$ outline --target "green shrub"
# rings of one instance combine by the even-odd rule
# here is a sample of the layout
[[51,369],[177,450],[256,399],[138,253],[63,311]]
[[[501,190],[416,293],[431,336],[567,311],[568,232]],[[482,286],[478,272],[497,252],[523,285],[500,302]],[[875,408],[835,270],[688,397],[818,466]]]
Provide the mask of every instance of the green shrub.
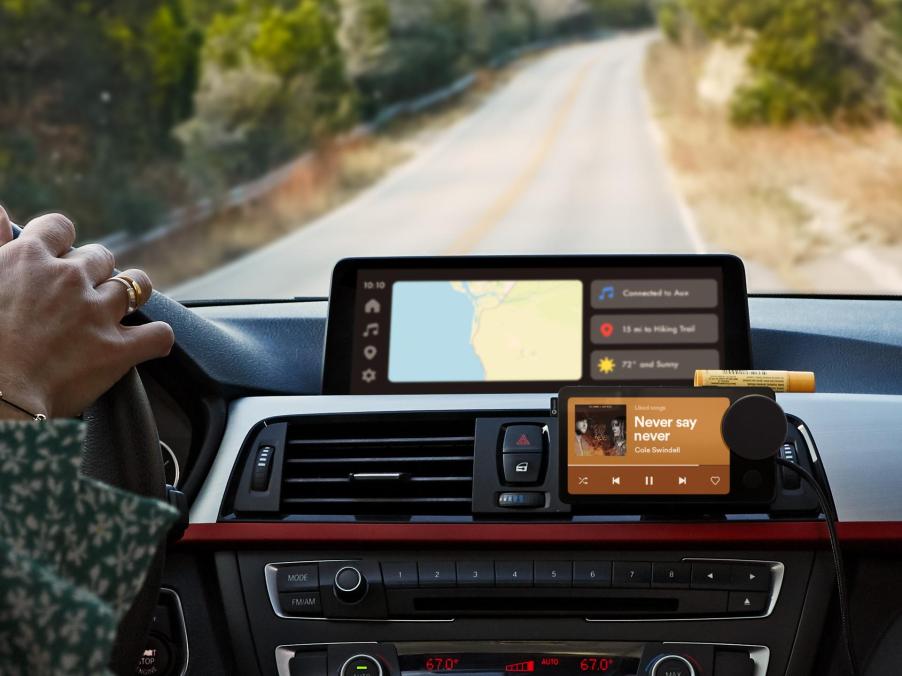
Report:
[[864,37],[874,24],[885,20],[884,0],[682,0],[683,6],[709,38],[752,43],[748,61],[752,80],[737,91],[732,106],[732,118],[739,123],[786,123],[794,120],[825,121],[840,119],[852,122],[866,122],[882,114],[880,67],[863,47]]
[[659,27],[664,35],[672,42],[680,42],[682,31],[682,8],[677,0],[667,0],[657,5],[656,14],[656,19]]
[[769,74],[758,74],[751,82],[740,86],[734,94],[730,106],[730,114],[733,122],[740,125],[759,124],[786,124],[799,118],[813,121],[821,119],[818,107],[805,90]]
[[[176,162],[179,148],[170,135],[171,126],[190,114],[196,71],[198,33],[186,21],[181,0],[146,0],[55,2],[34,0],[28,2],[0,1],[0,197],[19,220],[52,209],[63,209],[79,223],[81,237],[96,236],[135,224],[145,227],[156,214],[151,206],[164,200],[159,184],[143,180],[148,166]],[[176,186],[166,197],[182,197]]]
[[655,17],[650,0],[589,0],[588,3],[592,9],[596,19],[603,27],[624,28],[634,28],[654,24]]

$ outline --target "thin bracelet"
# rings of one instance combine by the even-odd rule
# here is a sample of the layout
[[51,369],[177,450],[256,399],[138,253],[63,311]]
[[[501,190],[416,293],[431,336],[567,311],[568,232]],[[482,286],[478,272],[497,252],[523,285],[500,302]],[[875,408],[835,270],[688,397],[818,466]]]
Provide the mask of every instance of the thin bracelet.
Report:
[[47,416],[42,413],[34,413],[23,408],[5,398],[2,391],[0,391],[0,400],[14,409],[29,416],[36,422],[41,422],[46,420]]

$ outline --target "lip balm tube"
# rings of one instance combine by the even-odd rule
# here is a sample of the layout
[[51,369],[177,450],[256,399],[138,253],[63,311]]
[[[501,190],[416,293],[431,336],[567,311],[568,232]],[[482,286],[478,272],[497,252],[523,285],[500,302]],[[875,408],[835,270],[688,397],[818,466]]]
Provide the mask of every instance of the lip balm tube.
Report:
[[808,371],[761,370],[704,370],[700,369],[695,371],[694,386],[747,387],[767,387],[777,392],[815,392],[815,373]]

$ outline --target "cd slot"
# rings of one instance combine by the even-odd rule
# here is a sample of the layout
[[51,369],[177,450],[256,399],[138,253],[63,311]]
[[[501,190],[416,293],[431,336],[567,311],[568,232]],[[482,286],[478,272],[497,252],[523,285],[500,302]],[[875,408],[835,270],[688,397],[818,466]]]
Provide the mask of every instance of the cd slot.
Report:
[[559,592],[555,590],[534,589],[518,593],[512,590],[495,590],[463,595],[450,590],[420,591],[397,590],[388,592],[389,615],[394,618],[415,617],[518,616],[576,616],[591,619],[620,618],[713,617],[728,615],[728,593],[720,591],[664,590],[612,590]]
[[474,597],[434,598],[416,599],[414,605],[417,610],[449,612],[456,614],[476,613],[482,616],[496,614],[496,615],[529,613],[544,614],[575,614],[595,616],[614,614],[620,616],[633,613],[658,615],[675,612],[680,605],[677,599],[635,598],[601,598],[597,599],[556,597],[541,599],[535,599],[512,596],[503,596],[494,598]]

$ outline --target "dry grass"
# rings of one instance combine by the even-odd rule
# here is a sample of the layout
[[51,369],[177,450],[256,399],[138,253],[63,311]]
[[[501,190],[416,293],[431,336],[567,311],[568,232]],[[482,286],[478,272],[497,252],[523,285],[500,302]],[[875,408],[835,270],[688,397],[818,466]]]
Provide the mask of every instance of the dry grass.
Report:
[[652,46],[646,66],[646,79],[657,119],[665,135],[669,162],[705,237],[717,249],[732,251],[775,272],[785,287],[800,290],[835,290],[839,288],[862,290],[896,290],[881,288],[881,279],[867,279],[867,269],[858,277],[824,279],[823,270],[846,265],[843,257],[849,249],[867,247],[870,256],[895,256],[902,252],[902,134],[886,124],[869,129],[847,129],[803,127],[738,129],[730,125],[724,108],[699,100],[696,86],[708,52],[700,48],[683,48],[662,41]]
[[300,228],[348,201],[414,155],[436,135],[478,106],[487,95],[506,82],[534,57],[527,57],[501,70],[480,73],[474,86],[461,96],[443,105],[417,115],[401,118],[388,125],[378,133],[332,144],[318,149],[312,163],[297,169],[285,183],[262,198],[242,207],[221,212],[211,220],[189,227],[119,256],[120,267],[140,267],[150,274],[158,288],[164,289],[200,275]]

